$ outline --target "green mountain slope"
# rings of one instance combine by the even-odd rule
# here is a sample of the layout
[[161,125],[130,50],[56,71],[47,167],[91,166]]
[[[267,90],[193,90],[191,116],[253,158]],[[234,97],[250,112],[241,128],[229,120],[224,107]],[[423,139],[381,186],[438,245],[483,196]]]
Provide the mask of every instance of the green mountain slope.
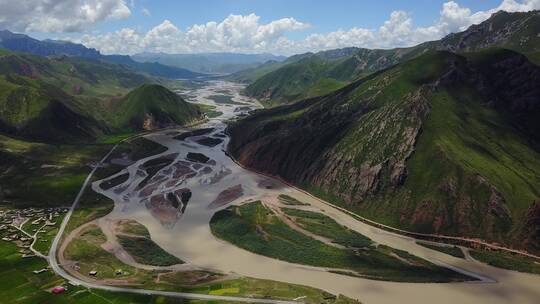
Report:
[[246,166],[281,177],[312,192],[375,220],[410,230],[478,237],[522,247],[524,239],[534,239],[537,229],[527,230],[524,224],[535,215],[534,203],[540,200],[540,165],[538,112],[540,108],[540,68],[530,63],[522,54],[504,50],[491,50],[482,53],[462,55],[431,51],[417,58],[383,71],[375,73],[326,96],[304,100],[294,104],[262,111],[231,126],[232,139],[229,145],[230,153]]
[[227,80],[245,83],[251,83],[263,76],[278,69],[283,66],[287,64],[286,62],[270,61],[262,64],[255,67],[248,68],[234,73],[226,77]]
[[20,207],[27,206],[67,206],[72,203],[89,171],[88,164],[100,160],[113,145],[98,144],[94,145],[86,144],[48,144],[13,138],[0,134],[0,202],[4,205],[8,205]]
[[83,96],[98,97],[108,96],[126,93],[129,89],[149,81],[149,78],[131,71],[118,65],[105,63],[99,61],[87,59],[63,56],[53,57],[44,57],[26,54],[9,52],[4,51],[5,54],[0,54],[0,75],[16,74],[40,80],[55,86],[70,94]]
[[[226,77],[227,80],[248,83],[252,83],[263,76],[272,72],[284,66],[295,63],[303,59],[311,57],[315,54],[310,52],[308,53],[298,54],[287,58],[286,60],[280,61],[271,60],[264,63],[255,67],[248,68],[234,73]],[[341,49],[337,51],[345,50],[346,49]],[[354,47],[349,49],[355,49]]]
[[117,128],[125,129],[125,128],[138,130],[159,128],[174,124],[184,125],[201,119],[203,115],[198,106],[186,102],[180,96],[160,85],[154,84],[145,84],[135,89],[125,96],[117,105],[119,114],[113,124]]
[[108,64],[97,61],[62,56],[49,58],[26,54],[9,52],[4,50],[0,55],[0,132],[39,141],[54,142],[92,141],[100,135],[110,130],[103,113],[110,113],[109,98],[127,93],[129,89],[151,80],[147,77],[132,72],[117,65]]
[[[185,124],[201,117],[196,106],[189,105],[174,93],[160,86],[140,85],[157,81],[118,65],[80,58],[62,56],[58,57],[43,57],[3,50],[0,55],[0,132],[38,141],[55,142],[92,141],[104,133],[138,130],[142,129],[146,114],[150,119],[148,129],[172,123]],[[140,87],[131,92],[134,87]]]
[[254,81],[245,90],[246,94],[260,99],[268,106],[273,106],[304,98],[315,96],[330,92],[339,88],[346,84],[345,80],[354,77],[350,74],[355,73],[355,69],[350,69],[346,62],[359,48],[346,48],[328,51],[322,51],[315,54],[311,53],[302,54],[290,57],[284,62],[269,64],[233,75],[233,80],[248,81]]
[[[408,60],[424,53],[429,50],[446,50],[454,52],[465,52],[476,51],[491,47],[504,47],[525,54],[535,63],[540,63],[538,53],[540,49],[540,38],[537,30],[540,26],[540,11],[535,11],[520,13],[501,12],[494,14],[491,18],[460,33],[451,34],[441,40],[423,43],[414,47],[393,49],[387,50],[348,48],[303,55],[303,60],[297,61],[286,61],[273,69],[264,66],[259,69],[250,70],[240,80],[250,80],[254,82],[246,88],[246,94],[260,99],[268,106],[290,103],[305,98],[315,96],[312,92],[316,92],[320,95],[327,93],[359,78]],[[336,85],[317,88],[321,79],[327,83],[330,78]],[[313,69],[315,63],[321,69]]]
[[[285,103],[289,100],[295,100],[302,97],[310,97],[306,93],[308,89],[320,84],[320,81],[323,81],[326,71],[331,70],[331,63],[316,56],[312,56],[301,60],[295,63],[289,64],[281,68],[262,77],[257,81],[247,87],[246,91],[249,95],[261,97],[270,104],[276,104]],[[339,81],[335,80],[331,85],[326,85],[324,91],[321,86],[319,89],[324,93],[332,91],[342,86]]]
[[103,132],[104,128],[97,123],[93,118],[84,115],[82,111],[78,109],[72,96],[53,86],[42,81],[15,75],[0,76],[0,132],[20,136],[31,139],[56,142],[61,141],[86,141],[94,139]]

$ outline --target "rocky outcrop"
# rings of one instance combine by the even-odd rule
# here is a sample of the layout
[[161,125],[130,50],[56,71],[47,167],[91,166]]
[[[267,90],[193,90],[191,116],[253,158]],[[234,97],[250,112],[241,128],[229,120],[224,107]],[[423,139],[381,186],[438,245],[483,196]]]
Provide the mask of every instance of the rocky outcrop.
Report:
[[540,200],[539,200],[531,204],[526,213],[525,219],[525,223],[522,228],[521,237],[523,240],[522,246],[532,252],[540,253]]
[[155,123],[153,115],[150,113],[145,113],[145,114],[142,125],[142,129],[145,130],[151,130],[155,129]]
[[489,19],[479,24],[473,25],[463,32],[451,34],[436,43],[437,49],[453,51],[455,52],[460,51],[475,51],[492,47],[504,45],[508,48],[529,51],[533,48],[538,48],[537,42],[539,37],[534,35],[534,31],[528,29],[535,27],[540,19],[540,11],[532,11],[524,13],[511,13],[503,11],[499,11],[491,16]]
[[[390,107],[366,113],[359,119],[358,128],[353,130],[346,136],[352,138],[363,138],[349,149],[343,150],[341,145],[334,146],[320,160],[321,166],[315,166],[316,170],[309,171],[301,182],[308,182],[330,193],[336,184],[346,184],[340,190],[338,196],[343,200],[350,203],[359,204],[366,196],[375,194],[388,188],[395,188],[399,186],[405,181],[407,173],[406,162],[413,152],[416,140],[421,128],[423,119],[429,112],[427,95],[428,97],[432,90],[425,86],[406,96],[403,101],[406,106],[402,108]],[[380,150],[381,146],[389,148]]]
[[[527,62],[521,63],[520,55],[509,51],[491,51],[481,55],[468,57],[445,52],[432,52],[399,66],[362,79],[329,95],[301,101],[292,105],[258,112],[230,127],[231,140],[228,148],[230,153],[245,166],[277,176],[371,217],[406,229],[429,233],[438,233],[478,237],[506,244],[511,243],[520,221],[521,204],[514,193],[518,188],[533,196],[540,183],[538,176],[540,165],[534,146],[535,136],[526,134],[524,130],[534,130],[534,118],[540,99],[534,100],[540,83],[535,75],[540,69]],[[509,175],[516,188],[510,188],[505,180]],[[493,74],[502,79],[490,81]],[[505,134],[498,142],[498,134]],[[515,76],[521,83],[512,80]]]

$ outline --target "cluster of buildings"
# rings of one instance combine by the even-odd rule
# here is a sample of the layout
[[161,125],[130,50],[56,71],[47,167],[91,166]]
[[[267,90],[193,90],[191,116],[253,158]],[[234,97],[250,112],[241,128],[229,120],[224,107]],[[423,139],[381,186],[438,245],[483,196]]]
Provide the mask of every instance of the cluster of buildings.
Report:
[[54,208],[36,208],[14,209],[8,209],[0,210],[0,225],[13,225],[17,226],[23,222],[27,220],[32,219],[32,224],[37,225],[42,222],[47,221],[51,222],[61,214],[67,212],[69,208],[59,207]]
[[33,240],[31,237],[26,236],[18,230],[13,227],[9,227],[4,229],[7,231],[6,236],[2,237],[2,241],[14,242],[19,248],[19,252],[22,256],[24,258],[30,257],[34,256],[33,252],[29,249]]
[[[36,236],[44,226],[55,226],[63,213],[67,213],[69,209],[62,207],[54,208],[36,208],[14,209],[0,209],[0,235],[2,241],[13,242],[19,247],[19,252],[23,258],[31,257],[35,256],[30,247]],[[56,286],[50,289],[50,293],[59,294],[63,293],[68,290],[66,286]],[[34,270],[33,273],[37,275],[48,271],[48,267]],[[46,241],[45,239],[40,241]]]
[[[42,226],[52,226],[56,225],[57,219],[62,213],[66,213],[69,209],[65,208],[56,208],[36,208],[14,209],[6,209],[0,210],[0,235],[2,236],[1,240],[9,242],[14,242],[19,248],[19,252],[23,258],[34,256],[33,252],[29,249],[34,239],[31,235],[35,235]],[[25,228],[24,233],[22,230],[24,225],[30,221],[31,225]]]

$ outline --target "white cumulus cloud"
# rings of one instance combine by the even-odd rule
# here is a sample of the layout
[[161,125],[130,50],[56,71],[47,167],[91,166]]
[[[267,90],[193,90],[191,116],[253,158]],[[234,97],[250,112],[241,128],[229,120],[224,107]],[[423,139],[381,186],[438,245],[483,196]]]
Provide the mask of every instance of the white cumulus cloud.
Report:
[[293,18],[284,18],[264,24],[260,24],[260,17],[254,14],[244,15],[230,15],[221,22],[210,22],[203,24],[194,25],[183,31],[176,26],[169,20],[165,20],[145,33],[126,28],[113,32],[100,35],[83,35],[79,41],[88,46],[96,48],[105,53],[111,53],[130,54],[143,51],[177,53],[182,52],[255,51],[266,51],[282,38],[286,32],[307,29],[309,25],[298,21]]
[[540,9],[540,0],[526,0],[522,1],[508,0],[503,0],[500,5],[490,10],[473,12],[468,8],[460,6],[456,1],[449,1],[443,4],[437,21],[429,27],[415,27],[411,15],[404,11],[393,11],[388,20],[376,29],[370,29],[354,27],[346,31],[340,30],[324,34],[313,34],[302,40],[290,41],[284,44],[291,48],[285,52],[293,53],[353,46],[368,48],[391,48],[412,46],[427,41],[439,39],[453,32],[463,31],[470,26],[484,21],[497,11],[504,10],[510,12],[521,12]]
[[123,0],[58,0],[54,1],[46,0],[0,0],[0,28],[7,28],[15,31],[32,32],[80,32],[85,30],[102,21],[110,19],[122,19],[130,16],[131,11]]
[[[540,8],[540,0],[502,0],[498,6],[488,10],[474,12],[455,1],[448,1],[442,5],[437,19],[429,26],[416,26],[411,14],[405,11],[398,10],[391,12],[389,18],[376,28],[355,27],[326,33],[314,33],[300,39],[289,39],[286,34],[293,31],[301,31],[311,27],[307,23],[291,18],[284,18],[263,24],[257,14],[242,15],[230,15],[223,20],[198,24],[182,29],[168,20],[146,31],[130,28],[99,34],[86,34],[75,40],[106,53],[131,54],[139,52],[191,53],[196,52],[269,52],[288,55],[305,52],[354,46],[368,48],[388,48],[412,46],[426,41],[439,39],[450,33],[464,30],[471,25],[480,23],[499,10],[513,12],[528,11]],[[48,0],[39,0],[37,5],[30,5],[28,1],[22,0],[20,5],[14,5],[9,13],[0,12],[0,25],[10,23],[18,25],[26,30],[40,28],[50,31],[64,31],[83,27],[110,18],[122,18],[131,13],[123,0],[85,0],[61,1],[52,8],[47,6]],[[47,18],[40,20],[37,13],[24,18],[18,23],[14,17],[8,20],[5,15],[14,16],[30,7],[35,6],[32,10],[40,12],[48,11]],[[63,10],[71,13],[54,13]],[[59,16],[69,16],[64,20]]]

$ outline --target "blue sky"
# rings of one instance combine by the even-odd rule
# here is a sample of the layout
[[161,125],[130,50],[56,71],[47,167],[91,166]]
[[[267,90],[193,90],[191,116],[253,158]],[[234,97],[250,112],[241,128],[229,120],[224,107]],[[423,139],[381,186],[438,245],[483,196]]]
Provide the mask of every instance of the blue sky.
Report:
[[0,28],[5,28],[18,32],[26,32],[39,39],[47,38],[69,40],[95,48],[104,53],[131,54],[142,52],[189,53],[204,52],[227,52],[291,54],[352,46],[371,48],[390,48],[411,46],[425,41],[439,39],[450,33],[464,30],[471,25],[482,22],[497,10],[524,11],[540,8],[540,0],[386,0],[368,1],[322,0],[318,1],[298,0],[194,0],[187,1],[143,0],[56,0],[52,3],[48,0],[17,1],[0,1]]
[[[416,25],[423,26],[431,24],[438,19],[442,4],[448,1],[440,0],[380,0],[376,1],[354,0],[265,0],[199,0],[193,1],[135,0],[132,18],[120,21],[108,22],[97,28],[101,31],[107,31],[116,30],[126,26],[148,29],[167,19],[171,21],[180,28],[186,28],[194,24],[198,24],[225,19],[229,14],[236,14],[245,15],[254,13],[261,17],[263,23],[282,18],[290,17],[311,24],[313,28],[297,34],[300,36],[315,32],[327,32],[355,27],[375,28],[381,25],[388,17],[392,11],[403,10],[412,14]],[[496,6],[502,2],[498,0],[458,0],[457,3],[474,11],[487,10]],[[146,16],[141,13],[142,8],[146,8],[151,12],[151,16]]]

